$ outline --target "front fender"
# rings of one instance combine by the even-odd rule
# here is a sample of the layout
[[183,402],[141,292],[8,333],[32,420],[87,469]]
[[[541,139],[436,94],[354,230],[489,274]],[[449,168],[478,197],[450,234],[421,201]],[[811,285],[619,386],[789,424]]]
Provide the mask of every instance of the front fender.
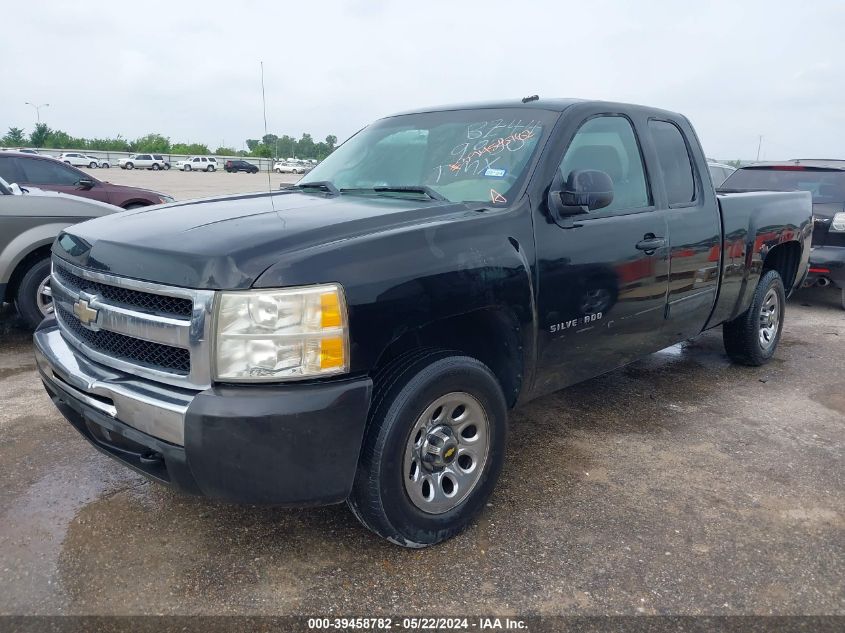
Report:
[[254,287],[276,287],[334,282],[343,285],[349,309],[352,373],[370,373],[388,346],[404,335],[450,317],[493,309],[512,314],[520,333],[526,368],[533,368],[535,315],[530,266],[534,259],[533,240],[527,206],[509,210],[465,211],[422,224],[399,227],[285,254],[256,281]]
[[0,252],[0,284],[8,283],[15,269],[22,260],[37,249],[51,244],[61,231],[72,224],[72,222],[56,222],[30,228],[21,233],[11,240]]

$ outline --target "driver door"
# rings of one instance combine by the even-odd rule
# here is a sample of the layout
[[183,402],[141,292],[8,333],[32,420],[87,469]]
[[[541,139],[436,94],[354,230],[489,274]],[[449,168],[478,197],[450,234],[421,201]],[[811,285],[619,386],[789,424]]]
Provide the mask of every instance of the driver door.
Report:
[[606,372],[662,347],[658,340],[664,318],[668,287],[668,238],[665,214],[655,206],[634,124],[624,115],[598,113],[583,120],[567,144],[559,163],[559,181],[565,182],[574,170],[601,170],[613,181],[613,198],[609,206],[569,217],[559,224],[550,220],[547,213],[538,212],[535,223],[538,270],[539,363],[535,386],[536,393],[549,392]]

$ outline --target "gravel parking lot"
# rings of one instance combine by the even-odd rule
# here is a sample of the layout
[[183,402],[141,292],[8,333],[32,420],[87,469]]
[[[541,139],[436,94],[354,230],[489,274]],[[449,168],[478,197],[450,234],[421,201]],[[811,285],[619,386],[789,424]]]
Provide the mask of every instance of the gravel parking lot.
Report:
[[170,195],[179,200],[258,191],[277,190],[281,183],[296,183],[302,176],[298,175],[261,172],[253,174],[243,173],[228,173],[223,170],[221,161],[220,169],[213,172],[185,172],[175,169],[155,171],[147,170],[125,170],[114,167],[107,169],[82,169],[98,179],[119,184],[149,189]]
[[490,506],[471,530],[445,544],[425,550],[401,550],[365,531],[343,506],[303,510],[239,507],[183,496],[145,480],[94,451],[60,417],[45,395],[34,369],[29,334],[7,310],[0,319],[0,500],[0,614],[83,614],[170,613],[191,614],[581,614],[656,613],[689,614],[845,614],[845,472],[843,460],[845,409],[845,317],[831,292],[805,291],[790,302],[784,338],[775,360],[762,370],[730,366],[715,332],[612,373],[539,400],[512,414],[508,464]]

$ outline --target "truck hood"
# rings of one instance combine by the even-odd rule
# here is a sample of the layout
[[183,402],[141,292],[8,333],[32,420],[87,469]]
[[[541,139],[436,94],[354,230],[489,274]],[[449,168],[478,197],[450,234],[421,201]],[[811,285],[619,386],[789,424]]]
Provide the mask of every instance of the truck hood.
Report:
[[97,271],[180,287],[211,289],[241,289],[250,287],[260,275],[283,255],[406,225],[428,222],[446,215],[467,211],[467,205],[444,202],[411,200],[372,196],[330,195],[295,192],[277,192],[233,196],[154,206],[115,214],[78,224],[65,230],[54,243],[53,252],[67,261]]

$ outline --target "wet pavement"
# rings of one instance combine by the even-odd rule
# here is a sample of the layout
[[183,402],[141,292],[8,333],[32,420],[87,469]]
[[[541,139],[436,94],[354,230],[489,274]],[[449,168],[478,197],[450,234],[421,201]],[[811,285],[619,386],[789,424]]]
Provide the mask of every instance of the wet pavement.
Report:
[[234,506],[180,495],[146,480],[96,452],[56,413],[38,381],[30,349],[30,334],[5,310],[0,324],[0,614],[455,614],[845,614],[845,316],[832,292],[806,290],[790,302],[783,341],[774,362],[757,370],[730,365],[716,331],[609,374],[536,401],[512,413],[507,465],[490,506],[470,530],[445,544],[424,550],[404,550],[379,539],[358,524],[344,506],[299,510]]

